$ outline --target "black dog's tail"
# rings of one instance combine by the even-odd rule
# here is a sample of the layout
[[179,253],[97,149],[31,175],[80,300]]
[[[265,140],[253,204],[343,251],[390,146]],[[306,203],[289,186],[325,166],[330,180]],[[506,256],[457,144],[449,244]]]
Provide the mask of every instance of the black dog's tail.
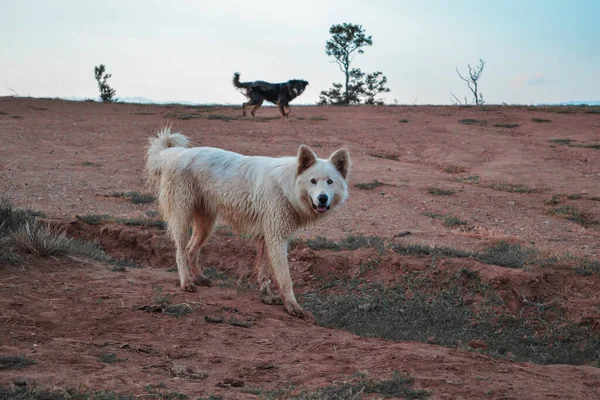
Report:
[[247,85],[241,82],[240,81],[240,73],[236,72],[237,73],[234,73],[233,81],[233,85],[237,88],[247,88]]

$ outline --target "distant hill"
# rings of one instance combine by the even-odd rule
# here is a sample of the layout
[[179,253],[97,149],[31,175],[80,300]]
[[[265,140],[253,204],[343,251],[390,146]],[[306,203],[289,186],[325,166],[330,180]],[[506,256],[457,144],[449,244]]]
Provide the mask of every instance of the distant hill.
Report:
[[595,106],[600,106],[600,101],[567,101],[569,102],[553,103],[540,103],[536,105],[545,106],[578,106],[582,105]]

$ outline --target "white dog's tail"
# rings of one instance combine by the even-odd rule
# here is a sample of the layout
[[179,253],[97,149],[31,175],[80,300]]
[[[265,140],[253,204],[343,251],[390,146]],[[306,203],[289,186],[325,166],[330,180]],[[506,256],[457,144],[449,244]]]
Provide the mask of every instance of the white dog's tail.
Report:
[[156,189],[159,185],[162,168],[162,161],[161,152],[166,149],[173,147],[178,147],[187,148],[189,145],[189,139],[180,133],[171,133],[171,128],[168,126],[159,131],[156,136],[150,138],[147,153],[147,157],[145,170],[147,178],[147,183],[149,187]]

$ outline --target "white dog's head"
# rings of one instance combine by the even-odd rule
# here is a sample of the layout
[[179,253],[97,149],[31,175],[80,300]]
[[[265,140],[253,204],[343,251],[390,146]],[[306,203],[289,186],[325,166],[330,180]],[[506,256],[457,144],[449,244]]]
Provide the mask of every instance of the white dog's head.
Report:
[[348,189],[346,181],[350,167],[350,158],[348,150],[344,148],[337,150],[330,156],[328,160],[319,159],[311,149],[305,145],[301,145],[298,151],[298,159],[296,185],[296,189],[299,190],[302,201],[305,207],[311,209],[318,214],[323,214],[341,204],[345,201],[348,196]]

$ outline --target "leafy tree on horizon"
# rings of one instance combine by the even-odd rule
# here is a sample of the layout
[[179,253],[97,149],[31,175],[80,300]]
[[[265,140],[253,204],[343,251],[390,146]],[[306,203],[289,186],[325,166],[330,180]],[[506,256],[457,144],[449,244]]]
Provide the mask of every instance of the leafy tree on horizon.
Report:
[[333,83],[332,88],[326,91],[321,91],[318,104],[333,104],[337,105],[360,104],[361,100],[366,104],[383,104],[383,101],[374,99],[377,94],[391,91],[385,86],[387,79],[380,71],[370,74],[365,74],[358,68],[351,68],[351,64],[356,53],[364,54],[363,48],[372,45],[372,36],[367,36],[362,26],[350,23],[345,23],[331,26],[329,30],[331,37],[326,43],[325,50],[327,55],[333,58],[345,76],[345,84]]
[[94,67],[95,79],[97,80],[100,93],[100,97],[103,102],[112,102],[118,100],[114,98],[116,90],[110,87],[107,81],[113,74],[105,74],[105,65],[101,64]]

